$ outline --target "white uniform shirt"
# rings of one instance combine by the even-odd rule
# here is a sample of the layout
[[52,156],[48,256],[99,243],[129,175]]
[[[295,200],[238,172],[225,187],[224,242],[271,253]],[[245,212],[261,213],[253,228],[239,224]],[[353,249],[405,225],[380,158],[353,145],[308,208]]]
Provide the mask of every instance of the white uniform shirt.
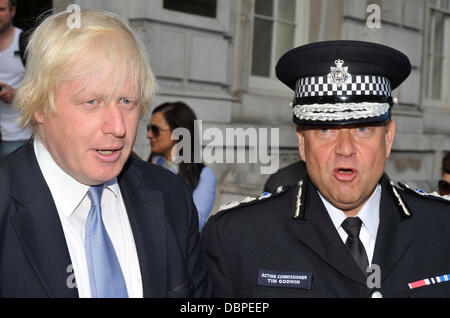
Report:
[[[54,200],[62,226],[69,252],[80,299],[91,297],[89,278],[85,249],[85,224],[92,203],[86,193],[90,187],[80,183],[63,171],[53,159],[51,155],[38,137],[34,138],[34,149],[38,163]],[[101,201],[103,222],[109,235],[120,263],[127,287],[129,298],[143,297],[143,290],[140,270],[134,238],[116,177],[112,181],[106,182]],[[68,277],[73,273],[69,272]]]
[[[14,28],[15,33],[14,35],[14,39],[11,45],[3,51],[0,51],[0,82],[5,83],[15,89],[19,87],[23,79],[25,70],[19,55],[14,53],[19,51],[19,36],[22,30],[18,28]],[[28,130],[23,130],[16,121],[19,117],[19,111],[10,104],[5,103],[3,100],[0,100],[0,128],[2,135],[2,140],[6,141],[23,140],[29,139],[31,135]]]
[[[379,222],[379,210],[381,195],[381,186],[378,184],[372,195],[360,210],[356,216],[360,218],[362,222],[359,238],[364,246],[368,259],[369,265],[371,265],[373,257],[375,245]],[[346,242],[348,235],[342,227],[342,223],[347,217],[343,211],[336,208],[323,197],[319,191],[319,195],[322,200],[331,219],[343,242]]]

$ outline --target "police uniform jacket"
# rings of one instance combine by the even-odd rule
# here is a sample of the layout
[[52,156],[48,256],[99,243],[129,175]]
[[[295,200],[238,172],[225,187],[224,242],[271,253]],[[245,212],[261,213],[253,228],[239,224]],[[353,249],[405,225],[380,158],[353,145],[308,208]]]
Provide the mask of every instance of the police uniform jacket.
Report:
[[[450,244],[450,204],[444,200],[416,192],[406,187],[394,187],[385,174],[381,180],[380,220],[372,263],[379,266],[379,278],[375,272],[363,273],[359,268],[337,232],[319,196],[316,188],[307,176],[302,185],[293,187],[265,199],[255,200],[220,212],[210,218],[202,233],[202,243],[208,256],[209,266],[213,280],[215,297],[375,297],[450,297]],[[268,281],[269,276],[277,280]],[[289,280],[278,278],[294,278]],[[418,285],[423,287],[410,288]]]

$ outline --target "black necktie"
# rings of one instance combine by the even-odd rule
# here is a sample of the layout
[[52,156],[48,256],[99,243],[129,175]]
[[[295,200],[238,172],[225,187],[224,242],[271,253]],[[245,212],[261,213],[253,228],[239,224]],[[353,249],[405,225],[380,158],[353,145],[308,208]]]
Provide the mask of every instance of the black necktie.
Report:
[[348,235],[348,237],[345,244],[349,250],[354,259],[364,274],[366,274],[366,270],[368,266],[368,260],[365,249],[360,239],[359,240],[359,235],[362,223],[361,219],[357,217],[349,217],[344,220],[341,227],[345,230]]

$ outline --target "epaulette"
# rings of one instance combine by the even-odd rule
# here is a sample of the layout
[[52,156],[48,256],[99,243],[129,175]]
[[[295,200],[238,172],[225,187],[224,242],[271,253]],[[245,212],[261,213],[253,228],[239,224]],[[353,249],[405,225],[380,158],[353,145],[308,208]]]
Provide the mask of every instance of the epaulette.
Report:
[[413,189],[406,184],[400,183],[402,182],[397,182],[397,187],[404,191],[421,197],[439,201],[441,202],[450,203],[450,196],[442,196],[437,193],[438,192],[427,193],[420,189]]
[[236,208],[245,206],[258,203],[266,200],[270,198],[274,198],[280,196],[280,195],[285,193],[289,186],[285,186],[283,185],[278,187],[276,193],[273,193],[265,192],[258,197],[247,197],[244,199],[240,201],[231,201],[219,207],[218,213],[221,212],[227,212],[235,209]]

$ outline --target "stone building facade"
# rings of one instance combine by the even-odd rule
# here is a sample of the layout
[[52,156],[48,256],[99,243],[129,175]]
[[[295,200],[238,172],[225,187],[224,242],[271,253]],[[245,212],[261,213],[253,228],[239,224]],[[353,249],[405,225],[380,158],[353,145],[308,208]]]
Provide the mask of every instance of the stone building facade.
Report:
[[[135,29],[147,48],[150,61],[158,81],[158,93],[152,101],[152,108],[166,101],[182,100],[191,106],[202,121],[202,132],[211,131],[223,136],[214,140],[202,133],[203,146],[207,148],[213,146],[223,151],[223,163],[211,163],[218,179],[215,212],[222,203],[260,194],[268,175],[261,173],[262,159],[258,151],[264,144],[264,136],[258,135],[257,143],[238,144],[231,138],[226,138],[227,132],[241,128],[246,132],[258,132],[278,128],[279,148],[271,149],[281,168],[299,159],[297,143],[290,104],[293,93],[275,78],[274,66],[281,53],[292,47],[316,41],[342,39],[371,41],[389,45],[402,51],[410,58],[413,69],[409,79],[393,93],[399,100],[392,113],[397,125],[397,134],[391,157],[385,169],[392,179],[406,181],[432,192],[440,175],[440,164],[444,152],[450,150],[450,5],[448,0],[201,0],[184,0],[177,3],[193,3],[189,10],[169,0],[78,0],[79,7],[103,9],[117,13]],[[148,158],[151,149],[145,135],[148,116],[142,119],[134,151],[143,158]],[[63,0],[55,0],[54,7],[64,8],[70,2]],[[238,154],[245,154],[244,163],[236,163]],[[250,158],[258,158],[254,164]]]

